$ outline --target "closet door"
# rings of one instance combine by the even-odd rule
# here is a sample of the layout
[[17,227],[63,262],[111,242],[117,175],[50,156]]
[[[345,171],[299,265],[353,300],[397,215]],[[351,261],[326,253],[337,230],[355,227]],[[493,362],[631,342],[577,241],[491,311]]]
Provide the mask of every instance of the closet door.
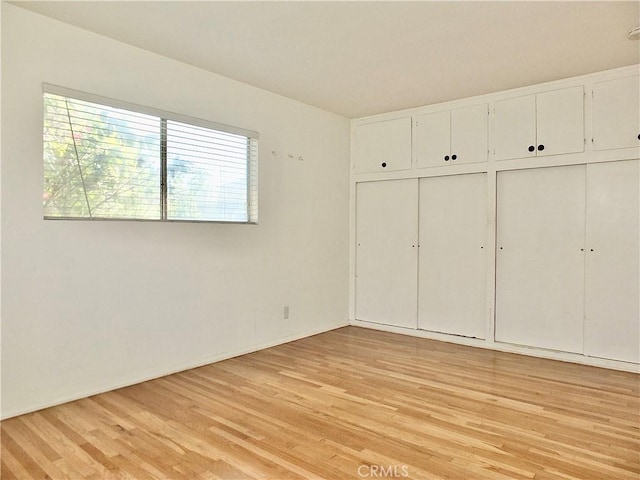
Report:
[[598,357],[640,363],[640,268],[639,207],[640,161],[627,161],[587,165],[587,207],[585,305],[585,354]]
[[487,223],[487,184],[486,173],[427,178],[420,179],[419,261],[418,328],[433,331],[479,338],[486,338],[486,245]]
[[496,324],[495,337],[498,341],[563,351],[581,353],[583,349],[585,192],[585,166],[580,166],[560,167],[498,172],[497,187],[497,233]]
[[356,186],[356,318],[360,320],[404,327],[416,328],[417,318],[417,271],[418,257],[417,253],[418,217],[418,179],[360,183]]

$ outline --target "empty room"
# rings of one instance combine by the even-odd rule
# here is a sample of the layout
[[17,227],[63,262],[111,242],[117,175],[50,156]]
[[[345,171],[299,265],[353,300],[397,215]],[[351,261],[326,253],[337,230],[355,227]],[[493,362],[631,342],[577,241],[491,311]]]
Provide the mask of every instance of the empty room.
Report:
[[0,476],[2,480],[165,479],[169,480],[266,479],[640,480],[640,3],[636,1],[427,1],[325,2],[303,1],[1,1],[0,248]]

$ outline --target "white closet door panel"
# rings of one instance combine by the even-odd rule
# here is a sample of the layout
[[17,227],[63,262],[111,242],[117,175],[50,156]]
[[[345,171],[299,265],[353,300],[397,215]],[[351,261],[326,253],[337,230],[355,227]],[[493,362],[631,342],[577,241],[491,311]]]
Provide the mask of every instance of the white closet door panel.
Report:
[[499,172],[497,188],[497,220],[496,337],[498,341],[570,352],[581,353],[583,348],[584,253],[585,208],[585,166],[580,166],[563,167]]
[[495,102],[494,133],[494,146],[495,156],[497,160],[532,157],[536,155],[535,150],[529,152],[529,147],[536,144],[536,95],[529,95]]
[[354,130],[354,157],[356,173],[403,170],[411,168],[411,117],[356,126]]
[[419,261],[418,327],[422,329],[479,338],[486,338],[486,261],[487,207],[487,184],[486,173],[420,179],[420,209],[419,234],[420,238]]
[[450,111],[439,112],[417,116],[414,121],[413,144],[415,160],[418,167],[440,166],[449,164],[451,160],[445,161],[445,156],[450,156]]
[[451,155],[456,155],[456,159],[452,163],[468,163],[483,162],[487,161],[488,149],[488,104],[480,105],[456,109],[451,111]]
[[593,89],[593,142],[594,150],[604,150],[640,146],[640,76],[624,78],[595,83]]
[[357,183],[356,198],[356,319],[392,325],[416,328],[417,322],[417,264],[418,179]]
[[587,214],[585,300],[585,354],[598,357],[640,363],[640,238],[639,209],[640,161],[629,161],[587,165]]
[[[584,91],[582,86],[558,90],[537,94],[537,143],[538,155],[550,155],[571,153],[584,151]],[[540,145],[544,145],[544,150],[539,150]]]

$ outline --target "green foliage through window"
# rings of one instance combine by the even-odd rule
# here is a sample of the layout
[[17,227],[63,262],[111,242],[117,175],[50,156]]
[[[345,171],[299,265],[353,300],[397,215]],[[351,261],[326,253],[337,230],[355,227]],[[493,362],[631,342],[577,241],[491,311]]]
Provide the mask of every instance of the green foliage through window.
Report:
[[131,219],[248,222],[256,222],[256,174],[257,138],[176,121],[168,118],[81,100],[45,92],[43,140],[44,180],[43,202],[45,218]]

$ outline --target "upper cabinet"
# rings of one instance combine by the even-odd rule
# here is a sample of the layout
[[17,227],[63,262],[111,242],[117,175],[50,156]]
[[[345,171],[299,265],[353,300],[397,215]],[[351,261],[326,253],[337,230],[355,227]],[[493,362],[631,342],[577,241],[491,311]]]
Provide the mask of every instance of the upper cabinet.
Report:
[[494,151],[496,160],[500,160],[572,153],[584,151],[584,92],[583,85],[498,101],[495,102],[494,134]]
[[623,78],[595,83],[593,87],[593,147],[595,151],[634,147],[640,146],[640,85],[638,76]]
[[367,173],[387,171],[404,170],[411,168],[411,117],[403,118],[360,125],[353,129],[355,173]]
[[488,104],[483,104],[416,116],[413,123],[413,151],[414,161],[417,167],[427,167],[463,163],[486,162],[488,153]]
[[[355,120],[352,129],[353,172],[357,175],[401,170],[409,177],[437,175],[447,172],[436,169],[430,171],[425,168],[463,164],[467,166],[456,171],[472,172],[487,169],[482,163],[520,159],[523,168],[557,164],[588,163],[636,158],[640,148],[640,77],[636,67],[600,73],[556,83],[529,87],[517,91],[505,92],[408,111],[394,113],[389,116]],[[512,168],[516,165],[506,164],[496,169]],[[395,173],[393,177],[397,178],[405,174]],[[536,162],[537,157],[548,157]]]

